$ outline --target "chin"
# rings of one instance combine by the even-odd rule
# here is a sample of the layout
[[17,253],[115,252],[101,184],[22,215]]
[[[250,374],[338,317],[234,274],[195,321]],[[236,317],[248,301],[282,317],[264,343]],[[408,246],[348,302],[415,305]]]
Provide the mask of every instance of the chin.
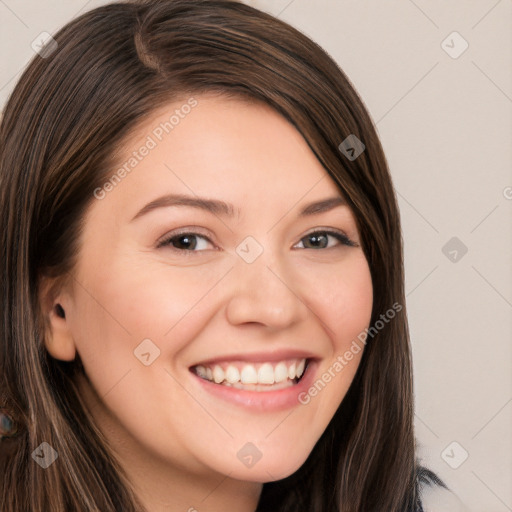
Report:
[[265,461],[263,457],[251,467],[240,467],[230,468],[227,473],[232,478],[244,481],[262,483],[266,483],[280,480],[286,478],[294,473],[303,465],[309,454],[306,454],[302,457],[289,460],[285,463],[277,458],[268,457]]

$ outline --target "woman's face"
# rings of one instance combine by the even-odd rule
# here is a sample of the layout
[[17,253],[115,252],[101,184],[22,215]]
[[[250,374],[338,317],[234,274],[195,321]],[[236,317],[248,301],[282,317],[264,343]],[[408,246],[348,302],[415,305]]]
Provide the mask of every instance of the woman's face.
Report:
[[66,342],[49,349],[54,357],[69,358],[77,350],[92,387],[84,396],[96,396],[98,406],[92,411],[114,446],[127,452],[134,447],[166,464],[195,473],[216,472],[242,480],[260,482],[280,479],[296,471],[304,462],[340,404],[354,376],[363,351],[353,351],[351,360],[343,356],[371,320],[372,284],[368,265],[362,250],[354,216],[341,199],[340,192],[296,129],[270,107],[206,95],[168,105],[144,123],[118,153],[119,167],[113,168],[110,182],[96,192],[86,218],[73,285],[58,298],[65,311]]

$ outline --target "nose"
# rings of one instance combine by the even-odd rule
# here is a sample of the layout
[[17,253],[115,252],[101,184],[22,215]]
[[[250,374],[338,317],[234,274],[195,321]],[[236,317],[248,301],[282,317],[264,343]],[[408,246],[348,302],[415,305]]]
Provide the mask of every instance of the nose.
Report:
[[286,267],[282,264],[277,265],[275,261],[265,257],[265,251],[257,260],[249,264],[239,258],[230,276],[231,286],[229,290],[229,298],[226,311],[228,321],[233,325],[238,325],[252,323],[260,324],[275,329],[280,329],[291,326],[301,320],[305,315],[307,308],[302,299],[298,290],[298,281]]

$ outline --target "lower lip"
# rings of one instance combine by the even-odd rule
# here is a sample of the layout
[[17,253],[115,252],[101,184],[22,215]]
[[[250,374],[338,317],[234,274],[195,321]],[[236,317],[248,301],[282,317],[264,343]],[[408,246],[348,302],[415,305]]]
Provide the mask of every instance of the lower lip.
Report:
[[315,373],[318,363],[314,360],[310,360],[303,376],[297,384],[286,388],[274,391],[260,391],[262,392],[244,390],[217,384],[202,378],[191,372],[193,376],[206,391],[211,394],[226,401],[252,409],[260,411],[274,411],[288,409],[300,405],[299,396],[308,390],[314,379]]

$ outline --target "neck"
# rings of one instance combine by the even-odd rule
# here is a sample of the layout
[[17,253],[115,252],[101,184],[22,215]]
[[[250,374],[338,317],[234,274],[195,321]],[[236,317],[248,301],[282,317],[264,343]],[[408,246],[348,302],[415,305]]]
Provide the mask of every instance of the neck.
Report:
[[261,484],[238,481],[222,475],[208,478],[174,471],[158,472],[156,467],[151,464],[151,473],[141,465],[139,460],[139,467],[131,471],[129,475],[130,481],[135,482],[134,489],[139,499],[148,512],[200,512],[204,510],[211,512],[223,512],[227,510],[235,512],[255,512],[261,490]]

